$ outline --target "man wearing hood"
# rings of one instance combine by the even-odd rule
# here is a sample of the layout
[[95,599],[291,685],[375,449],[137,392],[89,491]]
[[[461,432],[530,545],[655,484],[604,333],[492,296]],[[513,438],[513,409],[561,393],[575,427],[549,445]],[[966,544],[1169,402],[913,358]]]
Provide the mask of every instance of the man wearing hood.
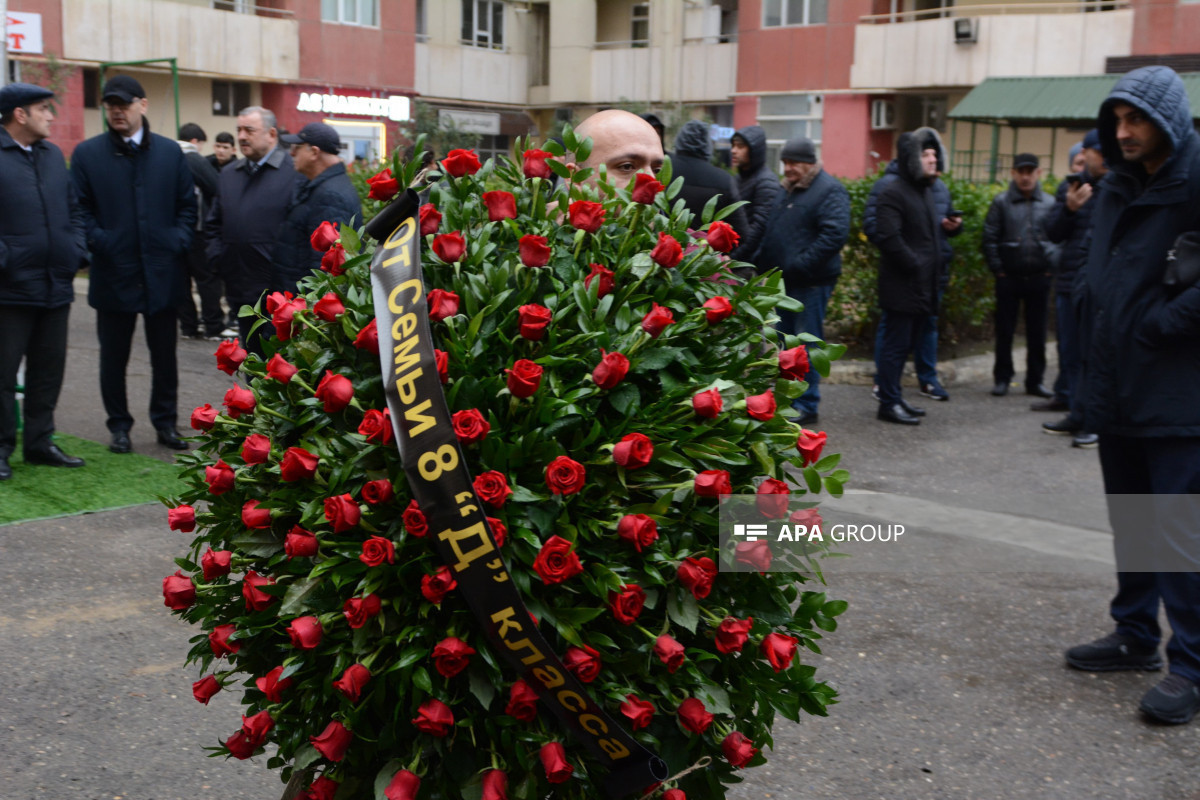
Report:
[[747,229],[732,257],[744,261],[753,261],[764,234],[767,219],[781,191],[778,175],[767,164],[767,144],[765,130],[756,124],[739,129],[731,139],[731,161],[736,170],[736,188],[740,199],[748,203],[743,208],[747,218]]
[[[1139,709],[1156,722],[1188,723],[1200,708],[1200,547],[1200,525],[1191,496],[1200,490],[1200,284],[1166,286],[1169,259],[1179,235],[1200,230],[1200,138],[1193,128],[1187,93],[1180,77],[1167,67],[1154,66],[1133,70],[1118,81],[1101,107],[1097,126],[1103,156],[1110,169],[1093,200],[1092,238],[1081,280],[1082,399],[1085,429],[1099,433],[1100,459],[1114,535],[1119,590],[1109,606],[1116,630],[1100,640],[1071,648],[1065,655],[1069,666],[1088,671],[1160,669],[1160,600],[1173,633],[1166,648],[1170,674],[1143,696]],[[1136,504],[1129,495],[1153,495]]]
[[[205,244],[201,233],[203,221],[218,189],[218,171],[199,151],[206,138],[204,130],[197,123],[187,123],[180,127],[177,141],[183,153],[195,183],[199,214],[194,237],[185,259],[187,273],[178,308],[181,333],[185,338],[219,340],[224,326],[224,312],[221,306],[222,284],[214,266],[207,260]],[[201,300],[201,308],[199,318],[191,291],[193,281]]]
[[[715,211],[737,202],[739,198],[731,176],[711,163],[712,145],[708,126],[698,120],[690,120],[682,127],[674,142],[676,149],[672,157],[672,177],[682,177],[684,181],[679,197],[684,200],[688,209],[694,216],[692,227],[697,228],[701,226],[701,215],[708,202],[714,197],[719,197]],[[741,237],[746,235],[748,227],[744,211],[740,207],[725,219]]]

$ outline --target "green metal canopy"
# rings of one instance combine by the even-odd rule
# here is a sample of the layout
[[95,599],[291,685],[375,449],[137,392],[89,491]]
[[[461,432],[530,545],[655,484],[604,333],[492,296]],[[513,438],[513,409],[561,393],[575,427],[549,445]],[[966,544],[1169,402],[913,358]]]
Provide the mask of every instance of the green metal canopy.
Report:
[[[986,79],[967,94],[948,115],[952,119],[966,121],[1001,123],[1011,126],[1089,126],[1095,121],[1099,107],[1121,75],[1096,75],[1063,77],[995,77]],[[1200,119],[1200,73],[1187,73],[1180,75],[1187,90],[1194,119]]]

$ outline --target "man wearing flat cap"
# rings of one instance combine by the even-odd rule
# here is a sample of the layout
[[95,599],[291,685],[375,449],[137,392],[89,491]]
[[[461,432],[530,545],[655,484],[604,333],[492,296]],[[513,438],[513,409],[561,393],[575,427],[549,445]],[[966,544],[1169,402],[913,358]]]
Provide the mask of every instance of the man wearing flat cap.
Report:
[[15,393],[20,362],[25,359],[24,397],[25,423],[23,450],[26,463],[65,467],[83,467],[84,460],[65,454],[53,441],[55,408],[62,384],[67,350],[69,310],[74,297],[72,280],[85,261],[83,220],[60,148],[46,141],[55,117],[51,103],[54,92],[32,84],[12,83],[0,89],[0,315],[0,481],[12,477],[9,460],[17,444]]
[[320,267],[323,254],[311,247],[311,233],[326,220],[337,226],[344,224],[356,226],[364,222],[359,196],[348,178],[345,165],[340,156],[341,142],[335,128],[316,121],[306,125],[296,134],[280,135],[280,142],[289,147],[295,168],[303,180],[299,182],[288,206],[285,220],[280,230],[273,257],[274,265],[273,290],[296,292],[298,282]]
[[127,404],[126,369],[139,313],[142,319],[153,371],[149,414],[159,444],[174,450],[188,449],[177,433],[177,308],[184,272],[183,259],[192,240],[198,213],[194,182],[183,153],[174,140],[152,133],[147,118],[148,101],[142,85],[131,76],[119,75],[107,80],[101,92],[107,131],[80,144],[73,153],[71,172],[83,213],[92,258],[88,302],[96,310],[100,357],[100,388],[111,436],[110,451],[117,453],[132,452],[130,433],[134,421]]

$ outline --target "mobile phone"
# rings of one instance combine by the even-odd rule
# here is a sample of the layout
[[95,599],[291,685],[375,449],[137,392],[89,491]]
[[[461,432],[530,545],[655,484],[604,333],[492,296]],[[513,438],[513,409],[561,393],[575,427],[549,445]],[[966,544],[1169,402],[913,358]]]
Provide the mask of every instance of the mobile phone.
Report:
[[964,214],[962,211],[955,209],[950,209],[946,215],[949,218],[960,218],[964,216]]
[[1076,186],[1082,182],[1082,177],[1077,174],[1071,174],[1066,177],[1067,183],[1072,186]]

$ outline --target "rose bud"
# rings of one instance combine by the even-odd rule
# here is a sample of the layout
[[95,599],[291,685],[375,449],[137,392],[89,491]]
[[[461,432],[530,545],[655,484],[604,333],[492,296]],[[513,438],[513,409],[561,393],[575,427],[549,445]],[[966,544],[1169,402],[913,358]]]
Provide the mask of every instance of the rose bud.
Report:
[[205,480],[209,487],[209,492],[214,495],[224,494],[233,488],[235,479],[235,472],[222,460],[218,460],[217,464],[205,468]]
[[435,363],[440,382],[445,385],[448,381],[448,353],[439,349],[435,348],[434,352],[435,356]]
[[208,637],[214,657],[219,658],[238,653],[240,649],[240,642],[231,642],[230,638],[236,631],[234,624],[217,625],[210,633]]
[[405,768],[396,772],[384,790],[385,800],[416,800],[421,782],[420,777]]
[[700,417],[709,419],[717,417],[723,409],[723,399],[719,390],[714,388],[706,391],[695,394],[692,399],[693,408],[696,415]]
[[378,337],[377,320],[373,318],[370,322],[359,331],[354,341],[354,346],[358,349],[365,350],[376,355],[379,355],[379,344]]
[[599,284],[597,292],[597,298],[603,298],[615,288],[615,275],[613,271],[599,264],[591,263],[589,266],[591,271],[584,279],[585,288],[589,289],[593,281],[598,280]]
[[676,571],[679,582],[692,592],[696,599],[704,599],[710,593],[713,581],[717,574],[716,564],[709,558],[705,556],[700,558],[690,557],[685,558]]
[[240,729],[229,737],[224,743],[232,756],[240,760],[249,759],[257,748],[245,733]]
[[457,582],[452,572],[448,566],[443,565],[432,575],[423,575],[421,583],[421,592],[425,599],[435,605],[440,605],[447,593],[457,587]]
[[327,322],[334,322],[341,314],[345,313],[345,307],[341,300],[335,292],[328,292],[313,305],[313,313],[319,318]]
[[310,479],[315,475],[319,458],[303,448],[297,447],[291,447],[286,450],[281,462],[280,471],[281,479],[286,482],[291,482]]
[[253,413],[256,405],[256,400],[253,392],[240,386],[236,385],[227,390],[224,396],[223,403],[226,407],[227,413],[231,418],[236,419],[243,414]]
[[446,173],[456,178],[475,174],[482,166],[475,152],[469,149],[452,149],[442,161],[441,165]]
[[662,797],[662,800],[687,800],[686,794],[681,789],[670,789],[665,791]]
[[270,509],[259,509],[260,500],[248,500],[243,504],[241,512],[241,521],[248,529],[262,529],[269,528],[271,524],[271,513]]
[[586,471],[583,465],[565,456],[558,456],[547,467],[545,471],[545,481],[548,488],[556,495],[567,495],[577,493],[583,488],[586,477]]
[[332,524],[335,533],[343,533],[359,524],[361,517],[361,508],[351,495],[347,493],[337,496],[329,497],[324,500],[325,519]]
[[327,369],[315,392],[316,398],[322,401],[325,412],[330,413],[340,412],[349,405],[354,396],[354,390],[352,381]]
[[263,434],[251,434],[244,440],[241,452],[244,463],[248,465],[263,463],[269,458],[271,447],[271,440]]
[[518,246],[520,259],[525,266],[533,268],[547,266],[551,255],[551,250],[545,237],[534,235],[524,235],[519,239]]
[[489,191],[482,194],[482,201],[487,210],[489,222],[496,222],[506,219],[514,219],[518,216],[515,196],[508,191]]
[[626,435],[614,446],[613,457],[615,463],[627,469],[637,469],[647,466],[652,459],[654,448],[650,439],[642,433],[635,432]]
[[237,340],[230,339],[222,342],[218,347],[214,354],[216,358],[218,369],[229,375],[233,375],[245,360],[247,356],[247,351],[239,346]]
[[482,780],[482,795],[481,800],[508,800],[507,789],[508,780],[506,773],[499,769],[492,769],[484,773]]
[[168,521],[170,529],[186,533],[193,532],[196,526],[194,507],[184,504],[168,510]]
[[797,447],[801,454],[805,465],[815,464],[819,460],[827,439],[827,434],[823,431],[819,433],[802,428],[797,443]]
[[294,335],[296,324],[294,320],[295,312],[307,309],[307,301],[303,298],[296,299],[279,305],[272,314],[271,320],[276,332],[276,336],[282,341],[287,341]]
[[650,252],[651,259],[662,266],[668,268],[672,268],[678,265],[682,259],[682,247],[676,239],[667,233],[661,231],[658,235],[657,245]]
[[399,181],[393,177],[390,168],[386,168],[366,180],[370,188],[368,199],[377,200],[385,202],[389,201],[399,192]]
[[454,263],[461,260],[466,251],[465,240],[459,231],[454,231],[449,233],[435,236],[432,243],[432,250],[438,258],[447,263]]
[[418,708],[418,716],[412,720],[412,724],[419,730],[436,737],[444,737],[448,734],[454,723],[454,716],[449,706],[439,700],[431,698],[422,703]]
[[705,309],[706,319],[709,325],[714,325],[726,319],[735,313],[732,305],[728,298],[723,296],[717,296],[706,300],[702,307]]
[[378,567],[385,563],[394,565],[395,559],[394,545],[390,540],[379,536],[372,536],[362,544],[362,553],[358,559],[369,567]]
[[280,354],[276,353],[268,361],[266,365],[267,376],[282,383],[287,384],[298,370],[295,366],[286,361]]
[[545,584],[552,584],[561,583],[582,572],[583,568],[571,543],[559,536],[553,535],[542,546],[534,562],[533,567]]
[[317,617],[309,615],[293,619],[286,629],[293,646],[299,649],[306,650],[313,650],[320,644],[323,632],[321,624]]
[[594,234],[604,224],[606,213],[601,203],[579,200],[569,204],[569,220],[572,227]]
[[164,605],[176,611],[182,611],[193,605],[196,599],[196,590],[192,579],[181,571],[177,570],[173,575],[163,578],[162,583],[162,590],[164,598]]
[[635,176],[633,188],[631,192],[631,199],[635,202],[645,204],[652,204],[656,196],[665,189],[664,185],[653,176],[639,171]]
[[712,249],[723,253],[727,253],[736,247],[740,238],[739,234],[727,223],[723,221],[714,221],[710,225],[706,235],[706,241]]
[[369,481],[364,484],[361,490],[361,495],[363,500],[370,505],[375,506],[385,504],[391,501],[394,497],[394,490],[390,481],[386,479],[376,479],[378,480]]
[[727,760],[733,767],[740,768],[749,763],[759,751],[753,747],[752,741],[739,732],[735,732],[729,734],[722,742],[722,751]]
[[629,369],[629,361],[624,355],[618,352],[607,353],[601,348],[602,359],[592,372],[592,379],[598,387],[605,390],[612,389],[624,379]]
[[506,369],[507,379],[507,387],[513,396],[519,398],[528,398],[538,391],[543,374],[543,368],[534,362],[527,359],[518,359],[511,369]]
[[534,304],[529,304],[519,307],[519,333],[524,338],[535,341],[542,339],[548,326],[552,319],[552,312],[548,308]]
[[776,672],[780,672],[790,667],[797,650],[797,638],[774,632],[765,636],[760,646],[761,651]]
[[285,668],[278,665],[264,676],[256,679],[255,684],[258,689],[266,695],[268,701],[272,703],[278,703],[282,701],[282,693],[290,688],[294,682],[292,678],[280,678]]
[[639,698],[633,694],[627,694],[626,702],[622,703],[619,710],[624,715],[630,720],[632,729],[636,731],[649,726],[655,712],[654,704]]
[[685,658],[685,651],[683,646],[671,636],[664,634],[657,637],[653,650],[655,655],[667,666],[669,673],[674,674],[682,664]]
[[533,721],[537,715],[537,708],[538,696],[525,681],[517,679],[510,688],[510,698],[505,710],[508,715],[525,722]]
[[343,245],[339,244],[335,244],[323,255],[320,264],[320,269],[337,277],[345,273],[344,266],[346,260],[346,254]]
[[310,237],[310,242],[313,249],[320,252],[326,252],[340,238],[340,234],[336,227],[329,221],[323,221],[312,233]]
[[610,591],[608,597],[609,605],[612,612],[617,621],[625,625],[634,624],[643,609],[646,597],[644,589],[637,585],[628,584],[623,586],[620,592]]
[[315,780],[310,786],[308,791],[302,800],[333,800],[340,784],[326,776],[322,775]]
[[242,730],[246,735],[248,739],[256,748],[265,743],[268,734],[275,724],[268,711],[264,710],[249,717],[243,716]]
[[794,511],[789,517],[789,521],[797,525],[803,525],[806,531],[811,531],[824,525],[823,519],[816,507]]
[[773,560],[773,555],[767,541],[760,540],[752,542],[745,541],[737,543],[735,547],[735,561],[744,564],[761,573],[768,571]]
[[724,470],[708,470],[698,473],[694,481],[694,490],[697,496],[708,497],[717,497],[724,495],[732,494],[732,488],[730,480],[730,474]]
[[394,431],[391,421],[389,409],[385,407],[382,411],[375,409],[368,409],[365,414],[357,429],[357,433],[366,437],[368,443],[384,445],[390,444],[394,437]]
[[717,651],[726,654],[741,651],[747,641],[749,633],[753,625],[753,618],[748,618],[744,620],[740,620],[734,617],[726,617],[717,628],[714,641]]
[[469,665],[469,657],[477,652],[464,641],[456,637],[447,637],[437,644],[432,651],[432,656],[437,670],[443,677],[450,678],[454,677],[463,671]]
[[210,582],[217,578],[228,574],[231,570],[232,551],[225,550],[215,551],[210,546],[202,556],[200,562],[204,579]]
[[652,337],[657,338],[667,326],[676,322],[670,309],[653,302],[651,311],[646,314],[642,321],[641,325],[642,329]]
[[319,546],[318,540],[313,533],[302,528],[298,525],[294,525],[286,536],[285,541],[285,553],[289,559],[300,557],[311,557],[317,554]]
[[429,318],[431,322],[436,322],[458,314],[460,298],[456,293],[434,288],[427,296],[427,302],[429,310]]
[[546,160],[554,157],[552,154],[546,151],[538,149],[530,149],[523,152],[523,172],[526,178],[539,178],[548,179],[552,178],[553,173]]
[[353,736],[352,732],[339,721],[333,720],[326,727],[320,735],[310,738],[311,743],[318,752],[327,759],[334,762],[339,762],[344,758],[345,754],[351,743]]
[[473,487],[476,493],[483,502],[493,508],[501,508],[513,493],[504,474],[494,470],[483,472],[473,480]]
[[563,658],[563,664],[579,680],[584,683],[589,683],[595,680],[598,676],[602,666],[598,651],[586,645],[580,647],[572,646],[568,648]]
[[650,546],[658,537],[656,521],[644,514],[627,514],[619,521],[617,530],[619,538],[632,544],[639,553],[646,547]]
[[785,482],[773,478],[768,478],[759,485],[756,491],[756,505],[759,512],[769,519],[776,519],[784,517],[787,513],[788,497],[791,491]]
[[375,593],[371,593],[362,598],[350,598],[343,604],[343,614],[352,629],[358,629],[362,627],[372,618],[380,613],[382,607],[380,598]]
[[262,611],[266,609],[274,602],[276,598],[260,589],[259,587],[273,585],[275,581],[274,577],[262,576],[252,570],[245,575],[242,584],[242,593],[247,611]]
[[564,748],[559,742],[552,742],[544,745],[539,752],[539,757],[543,765],[547,779],[552,784],[564,783],[570,779],[574,769],[566,760]]
[[196,430],[207,431],[213,427],[218,413],[210,404],[207,403],[202,406],[195,409],[192,413],[190,423],[192,428]]
[[789,380],[803,381],[811,366],[805,344],[780,352],[778,358],[781,375]]
[[452,429],[462,445],[469,445],[481,441],[487,436],[491,426],[477,409],[467,409],[456,412],[452,415]]
[[279,291],[268,294],[265,300],[265,307],[268,314],[274,314],[276,310],[283,306],[291,303],[293,296],[291,292],[277,292]]
[[507,534],[507,528],[501,520],[491,517],[486,517],[487,521],[490,528],[497,547],[503,547],[505,543]]
[[754,395],[746,397],[746,407],[748,415],[757,420],[763,421],[770,420],[775,414],[777,406],[775,398],[772,390],[769,389],[760,395]]
[[334,681],[332,685],[353,703],[359,703],[363,689],[371,678],[371,674],[367,667],[360,664],[353,664],[346,669],[338,680]]
[[441,214],[432,203],[427,203],[422,205],[419,212],[420,232],[420,236],[424,237],[437,232],[442,218]]
[[703,735],[714,720],[714,715],[709,712],[702,701],[693,697],[683,701],[677,709],[677,713],[680,724],[686,730],[697,735]]
[[218,693],[222,687],[219,681],[212,675],[208,675],[192,684],[193,694],[194,699],[201,704],[207,705],[210,699]]
[[410,501],[402,516],[405,529],[408,534],[417,537],[423,537],[427,535],[428,531],[427,521],[425,516],[414,499]]

